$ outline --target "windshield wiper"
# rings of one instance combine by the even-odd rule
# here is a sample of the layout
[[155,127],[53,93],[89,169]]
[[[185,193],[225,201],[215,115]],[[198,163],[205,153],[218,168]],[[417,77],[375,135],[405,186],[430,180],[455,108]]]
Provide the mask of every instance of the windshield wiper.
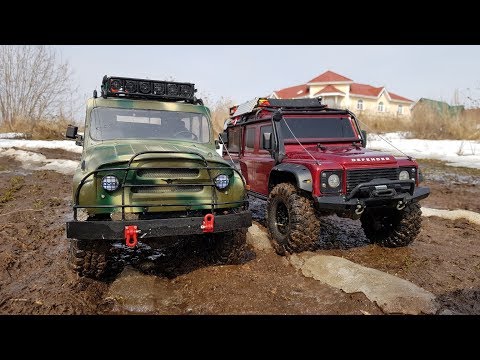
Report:
[[320,143],[319,144],[318,142],[317,147],[322,150],[326,150],[326,147]]
[[360,149],[362,144],[362,142],[360,140],[356,140],[352,142],[352,145],[358,149]]

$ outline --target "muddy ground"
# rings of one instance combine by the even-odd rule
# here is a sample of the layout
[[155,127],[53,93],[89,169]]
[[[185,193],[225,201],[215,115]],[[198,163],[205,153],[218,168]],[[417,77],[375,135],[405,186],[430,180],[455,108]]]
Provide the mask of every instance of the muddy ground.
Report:
[[[24,170],[19,163],[0,155],[0,314],[101,314],[136,313],[171,314],[382,314],[382,310],[362,293],[347,294],[311,278],[306,278],[285,259],[271,252],[248,248],[235,266],[208,263],[200,238],[188,243],[179,238],[176,245],[166,250],[159,250],[146,244],[134,251],[128,251],[121,246],[115,248],[119,265],[127,270],[105,282],[101,282],[77,277],[66,265],[67,243],[64,231],[64,222],[70,218],[71,177],[51,171]],[[422,231],[418,239],[409,247],[397,249],[386,249],[368,243],[358,221],[329,216],[323,219],[323,230],[315,252],[343,257],[357,263],[383,271],[410,281],[434,294],[439,304],[439,313],[480,314],[480,227],[463,220],[452,221],[434,217],[424,218]],[[442,209],[464,209],[480,212],[479,171],[446,167],[439,162],[422,162],[427,185],[432,188],[432,195],[422,202],[423,206]],[[58,150],[39,149],[48,158],[78,159],[80,155]],[[264,202],[256,200],[251,203],[256,222],[264,223]],[[122,298],[112,298],[111,293],[123,294]],[[115,281],[121,275],[123,282]],[[143,292],[149,295],[141,299]]]

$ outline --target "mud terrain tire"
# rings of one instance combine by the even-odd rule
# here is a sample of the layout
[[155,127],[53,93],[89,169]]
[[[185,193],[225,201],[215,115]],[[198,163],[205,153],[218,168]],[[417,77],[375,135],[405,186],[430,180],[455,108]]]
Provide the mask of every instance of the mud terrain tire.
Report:
[[81,276],[96,279],[103,279],[109,267],[109,253],[111,246],[110,242],[91,240],[70,240],[69,251],[69,266]]
[[301,194],[297,190],[295,186],[289,183],[282,183],[275,186],[270,193],[267,202],[267,224],[272,241],[272,244],[277,254],[281,255],[309,250],[318,239],[320,234],[320,221],[316,215],[312,200]]
[[361,217],[361,221],[366,237],[373,242],[381,246],[394,248],[406,246],[413,242],[420,232],[421,226],[421,211],[419,203],[410,203],[401,212],[395,209],[388,211],[384,209],[366,209]]
[[246,249],[246,237],[247,229],[243,228],[234,231],[212,234],[211,241],[211,245],[208,250],[209,254],[208,259],[214,263],[221,264],[237,264],[242,262],[243,255]]

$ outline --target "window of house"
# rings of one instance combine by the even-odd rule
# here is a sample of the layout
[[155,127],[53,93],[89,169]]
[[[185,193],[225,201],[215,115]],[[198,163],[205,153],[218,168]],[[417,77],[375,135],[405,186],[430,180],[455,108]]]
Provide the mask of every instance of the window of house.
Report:
[[378,105],[378,111],[380,112],[384,112],[384,104],[383,102],[379,102]]
[[397,111],[398,115],[402,115],[403,113],[403,105],[398,105],[398,109]]
[[245,149],[251,151],[255,150],[254,149],[255,135],[255,128],[253,127],[247,127],[246,131],[245,144]]
[[362,101],[361,99],[357,101],[357,110],[363,110],[363,99]]

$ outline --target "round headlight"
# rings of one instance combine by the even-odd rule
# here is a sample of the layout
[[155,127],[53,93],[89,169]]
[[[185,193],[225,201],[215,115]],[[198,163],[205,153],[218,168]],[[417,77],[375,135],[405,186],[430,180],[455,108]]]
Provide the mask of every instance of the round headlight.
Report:
[[102,187],[107,191],[115,191],[119,186],[119,182],[118,178],[112,175],[108,175],[102,178]]
[[331,174],[328,178],[328,184],[331,188],[335,188],[339,186],[340,184],[340,180],[339,176],[335,174]]
[[229,179],[227,175],[222,174],[220,175],[219,175],[214,179],[216,187],[221,190],[226,188],[229,184]]
[[399,180],[409,180],[410,176],[408,171],[404,170],[402,170],[401,172],[400,170],[399,176]]

